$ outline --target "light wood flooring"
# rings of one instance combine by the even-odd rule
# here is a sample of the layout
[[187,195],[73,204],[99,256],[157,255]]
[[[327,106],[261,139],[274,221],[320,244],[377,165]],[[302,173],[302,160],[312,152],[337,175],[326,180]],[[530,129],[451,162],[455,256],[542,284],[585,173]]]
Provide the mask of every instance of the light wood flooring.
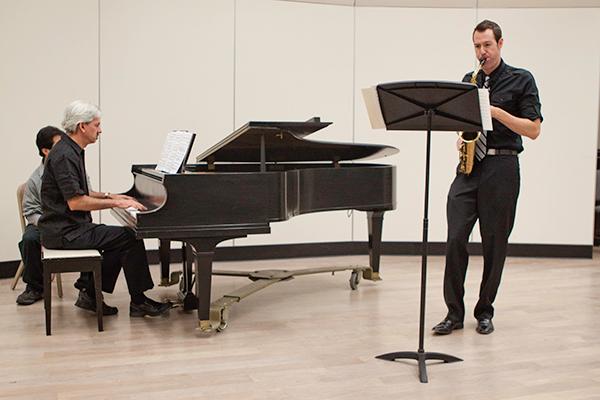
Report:
[[[487,337],[475,333],[475,319],[467,319],[465,329],[444,337],[432,337],[430,328],[446,315],[442,297],[443,257],[429,257],[425,350],[452,354],[465,360],[456,364],[428,364],[429,384],[420,384],[414,361],[388,362],[373,358],[380,353],[417,350],[420,267],[420,257],[382,256],[382,282],[361,281],[358,291],[350,291],[347,274],[305,276],[274,285],[232,307],[228,329],[209,338],[196,335],[196,314],[172,310],[169,317],[152,319],[129,319],[128,297],[122,276],[113,295],[106,295],[106,302],[121,309],[116,317],[105,317],[105,332],[98,333],[94,316],[72,306],[77,293],[72,285],[76,274],[63,274],[65,297],[59,300],[53,287],[53,336],[45,337],[42,301],[24,308],[14,302],[23,285],[11,292],[9,279],[0,281],[0,399],[236,399],[484,399],[600,399],[600,253],[596,250],[593,259],[509,258],[496,304],[495,332]],[[367,263],[366,256],[216,263],[217,268],[247,269],[298,268]],[[481,257],[472,257],[468,277],[466,302],[470,316],[476,300],[481,270]],[[219,296],[247,282],[244,278],[215,277],[213,295]],[[150,294],[156,298],[175,296],[175,287],[154,289]]]

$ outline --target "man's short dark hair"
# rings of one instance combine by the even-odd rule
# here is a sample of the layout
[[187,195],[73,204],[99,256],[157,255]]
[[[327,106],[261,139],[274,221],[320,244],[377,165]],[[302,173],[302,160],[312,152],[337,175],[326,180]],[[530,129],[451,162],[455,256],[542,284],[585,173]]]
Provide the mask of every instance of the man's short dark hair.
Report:
[[55,136],[64,134],[63,131],[53,126],[47,126],[40,129],[37,134],[36,140],[36,144],[38,148],[40,157],[44,158],[45,156],[42,151],[42,149],[46,149],[50,150],[53,146],[53,140]]
[[500,42],[499,41],[502,37],[502,31],[499,25],[496,23],[492,21],[488,20],[483,20],[474,28],[473,35],[476,31],[481,33],[486,31],[486,30],[490,29],[493,31],[496,42]]

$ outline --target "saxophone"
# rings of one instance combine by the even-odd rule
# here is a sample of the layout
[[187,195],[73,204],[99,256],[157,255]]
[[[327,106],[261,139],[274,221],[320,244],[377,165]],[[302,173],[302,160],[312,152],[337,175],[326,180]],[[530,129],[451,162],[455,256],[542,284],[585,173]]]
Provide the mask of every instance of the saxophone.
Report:
[[[475,155],[476,141],[479,139],[481,132],[457,132],[462,141],[459,147],[459,164],[458,169],[461,174],[469,175],[472,171]],[[485,62],[485,59],[481,59],[477,67],[473,72],[469,83],[476,84],[478,74]]]

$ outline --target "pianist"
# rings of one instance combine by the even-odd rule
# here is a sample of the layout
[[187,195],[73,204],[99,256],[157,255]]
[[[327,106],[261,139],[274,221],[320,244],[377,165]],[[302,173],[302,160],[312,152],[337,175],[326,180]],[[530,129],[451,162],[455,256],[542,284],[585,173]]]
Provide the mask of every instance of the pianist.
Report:
[[[106,193],[93,192],[88,186],[87,176],[85,168],[85,147],[96,142],[101,131],[100,112],[96,106],[80,101],[73,101],[65,110],[63,126],[67,133],[54,147],[47,159],[43,177],[41,194],[43,214],[39,221],[42,243],[45,247],[55,249],[98,249],[102,254],[102,290],[109,293],[113,292],[121,267],[123,270],[131,298],[130,317],[156,316],[166,313],[170,308],[170,303],[159,303],[145,296],[144,292],[153,286],[143,241],[136,239],[132,231],[126,228],[93,223],[90,212],[114,207],[144,210],[144,206],[131,197]],[[75,306],[94,312],[96,305],[93,278],[90,274],[84,275],[76,285],[81,290]],[[113,315],[118,312],[117,308],[103,304],[103,315]]]

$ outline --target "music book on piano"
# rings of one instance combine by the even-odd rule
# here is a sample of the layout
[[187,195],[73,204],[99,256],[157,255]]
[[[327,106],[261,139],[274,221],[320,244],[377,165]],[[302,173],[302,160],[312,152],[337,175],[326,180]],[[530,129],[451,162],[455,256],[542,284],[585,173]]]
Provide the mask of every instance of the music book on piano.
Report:
[[189,156],[196,134],[185,130],[175,130],[168,133],[162,149],[160,158],[156,166],[156,170],[171,174],[181,172]]

